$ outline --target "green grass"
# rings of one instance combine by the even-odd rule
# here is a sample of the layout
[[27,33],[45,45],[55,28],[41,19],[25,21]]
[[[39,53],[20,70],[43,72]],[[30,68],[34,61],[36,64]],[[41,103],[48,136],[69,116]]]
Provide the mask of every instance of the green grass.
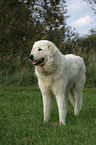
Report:
[[73,108],[70,102],[69,101],[68,108],[67,122],[66,126],[59,126],[58,110],[57,108],[56,101],[54,101],[54,102],[49,123],[44,123],[43,120],[43,108],[42,99],[40,91],[37,87],[30,87],[26,86],[26,87],[4,86],[0,86],[1,90],[0,95],[0,145],[95,145],[96,143],[96,88],[85,88],[83,92],[83,106],[79,116],[75,117],[73,114]]

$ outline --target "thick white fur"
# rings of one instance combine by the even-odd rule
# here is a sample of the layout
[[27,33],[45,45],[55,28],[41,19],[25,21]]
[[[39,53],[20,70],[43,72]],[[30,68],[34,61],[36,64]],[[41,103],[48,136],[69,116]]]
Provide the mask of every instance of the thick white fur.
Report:
[[[48,121],[50,118],[50,114],[52,106],[52,104],[54,96],[56,97],[59,113],[59,119],[61,125],[61,122],[64,126],[66,124],[67,104],[68,97],[69,97],[74,107],[74,114],[77,115],[78,115],[80,110],[81,110],[82,104],[82,91],[84,86],[85,80],[85,65],[83,60],[81,57],[70,54],[68,55],[63,55],[57,48],[53,43],[47,40],[41,40],[34,43],[31,53],[34,57],[34,59],[38,60],[44,57],[45,60],[44,65],[35,67],[35,72],[38,79],[38,83],[42,93],[44,110],[44,121]],[[42,51],[38,51],[38,48],[42,48]]]

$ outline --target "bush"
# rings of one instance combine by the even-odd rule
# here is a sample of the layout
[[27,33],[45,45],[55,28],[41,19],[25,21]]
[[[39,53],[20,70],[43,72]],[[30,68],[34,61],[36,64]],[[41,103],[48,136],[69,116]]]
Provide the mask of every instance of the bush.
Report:
[[87,75],[86,80],[86,85],[89,86],[96,86],[96,66],[92,65],[93,66],[87,66],[86,69],[86,77]]
[[10,76],[1,76],[0,79],[0,83],[7,85],[11,85],[26,86],[31,85],[37,83],[37,80],[34,74],[35,73],[32,73],[31,69],[30,71],[28,70],[22,70],[22,71],[15,74],[11,74]]

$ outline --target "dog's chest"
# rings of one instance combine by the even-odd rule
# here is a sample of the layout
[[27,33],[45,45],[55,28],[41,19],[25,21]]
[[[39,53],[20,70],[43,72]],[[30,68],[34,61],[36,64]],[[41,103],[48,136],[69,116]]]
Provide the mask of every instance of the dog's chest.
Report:
[[40,79],[40,83],[41,82],[48,87],[52,87],[55,81],[53,76],[51,75],[49,76],[44,76],[46,77],[43,76],[38,79],[39,81]]
[[38,79],[39,86],[41,83],[42,85],[40,86],[44,85],[46,87],[51,87],[55,86],[58,81],[59,83],[59,80],[61,80],[63,74],[63,70],[59,69],[55,70],[57,69],[55,69],[54,73],[50,73],[49,71],[45,71],[43,70],[42,72],[42,69],[37,69],[39,70],[35,70],[35,73]]

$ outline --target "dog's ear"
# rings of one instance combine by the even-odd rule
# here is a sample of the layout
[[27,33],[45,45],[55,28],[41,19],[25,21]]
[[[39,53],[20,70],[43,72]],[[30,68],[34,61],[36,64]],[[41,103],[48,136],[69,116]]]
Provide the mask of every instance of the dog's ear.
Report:
[[50,56],[54,56],[56,54],[57,48],[54,44],[48,44],[49,54]]

